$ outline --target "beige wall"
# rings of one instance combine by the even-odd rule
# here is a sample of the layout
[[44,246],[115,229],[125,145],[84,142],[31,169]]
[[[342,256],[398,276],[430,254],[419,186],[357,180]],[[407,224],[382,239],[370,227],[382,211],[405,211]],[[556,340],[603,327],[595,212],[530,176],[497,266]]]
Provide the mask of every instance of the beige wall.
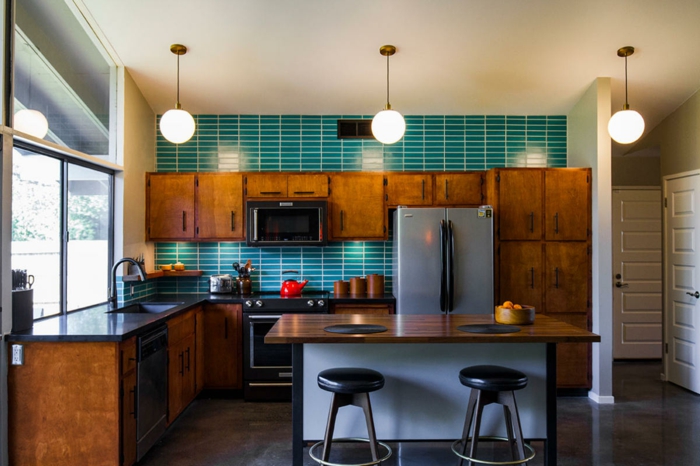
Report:
[[601,336],[601,343],[592,345],[592,389],[588,396],[600,403],[613,403],[612,384],[612,337],[613,333],[612,310],[612,251],[611,204],[612,200],[611,183],[611,140],[607,132],[607,124],[611,114],[611,101],[610,78],[597,78],[586,91],[568,115],[568,165],[575,167],[591,167],[592,175],[592,330]]
[[660,165],[660,177],[700,169],[700,90],[692,96],[637,143],[634,148],[635,150],[655,147],[659,147],[661,156]]
[[661,186],[660,157],[634,156],[612,157],[612,186]]
[[147,270],[154,270],[153,243],[145,243],[145,173],[155,169],[155,132],[156,116],[146,101],[127,70],[123,69],[123,81],[123,114],[119,116],[123,129],[122,146],[118,152],[119,163],[124,167],[124,172],[118,174],[116,181],[115,212],[115,258],[124,257],[134,257],[144,253]]

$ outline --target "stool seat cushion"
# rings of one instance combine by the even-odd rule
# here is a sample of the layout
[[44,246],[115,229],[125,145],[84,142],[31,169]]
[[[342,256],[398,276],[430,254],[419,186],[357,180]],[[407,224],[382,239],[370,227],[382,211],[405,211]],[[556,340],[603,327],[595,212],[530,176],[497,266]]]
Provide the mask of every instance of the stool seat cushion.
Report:
[[491,365],[479,365],[467,367],[461,370],[459,376],[461,384],[474,389],[489,391],[512,391],[524,388],[528,384],[528,379],[526,375],[519,371],[501,366]]
[[363,368],[335,368],[325,370],[320,372],[317,379],[319,387],[324,390],[336,393],[348,394],[367,393],[381,389],[384,385],[385,380],[382,374],[374,370]]

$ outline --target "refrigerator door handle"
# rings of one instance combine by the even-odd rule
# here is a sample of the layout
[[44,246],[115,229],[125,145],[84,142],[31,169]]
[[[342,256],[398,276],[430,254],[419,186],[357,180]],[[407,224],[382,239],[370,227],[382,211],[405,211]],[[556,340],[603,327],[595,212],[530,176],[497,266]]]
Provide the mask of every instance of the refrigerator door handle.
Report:
[[448,303],[447,308],[447,312],[450,313],[454,310],[454,240],[453,225],[452,221],[448,221],[447,235],[448,237],[447,245],[448,249],[448,258],[447,271],[448,275],[447,290],[447,299]]
[[447,306],[447,293],[446,284],[447,278],[446,273],[447,235],[445,221],[441,219],[440,224],[440,265],[441,269],[440,290],[439,298],[440,302],[440,309],[445,314]]

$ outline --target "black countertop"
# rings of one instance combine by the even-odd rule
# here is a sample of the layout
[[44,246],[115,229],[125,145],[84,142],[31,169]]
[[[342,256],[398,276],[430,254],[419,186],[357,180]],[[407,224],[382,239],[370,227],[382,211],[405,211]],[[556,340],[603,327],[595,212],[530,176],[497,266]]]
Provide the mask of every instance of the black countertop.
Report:
[[[123,341],[164,324],[168,320],[184,312],[197,305],[205,303],[241,304],[252,297],[236,295],[200,293],[202,294],[159,294],[148,297],[141,302],[181,303],[171,309],[161,313],[149,314],[110,313],[106,304],[68,313],[68,315],[53,317],[35,321],[32,329],[20,332],[14,332],[4,336],[7,342],[51,341],[70,342]],[[346,303],[394,303],[393,295],[382,295],[381,297],[353,296],[334,297],[331,293],[329,297],[331,304],[335,302]]]

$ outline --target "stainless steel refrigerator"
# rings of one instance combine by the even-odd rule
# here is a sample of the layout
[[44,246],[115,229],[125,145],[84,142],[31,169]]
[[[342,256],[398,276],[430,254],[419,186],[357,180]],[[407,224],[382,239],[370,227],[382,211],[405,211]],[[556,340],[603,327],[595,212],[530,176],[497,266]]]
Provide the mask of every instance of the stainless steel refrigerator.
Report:
[[396,299],[396,314],[431,314],[438,313],[471,314],[485,314],[494,312],[493,263],[493,213],[490,205],[477,208],[398,208],[394,214],[393,263],[393,293]]

